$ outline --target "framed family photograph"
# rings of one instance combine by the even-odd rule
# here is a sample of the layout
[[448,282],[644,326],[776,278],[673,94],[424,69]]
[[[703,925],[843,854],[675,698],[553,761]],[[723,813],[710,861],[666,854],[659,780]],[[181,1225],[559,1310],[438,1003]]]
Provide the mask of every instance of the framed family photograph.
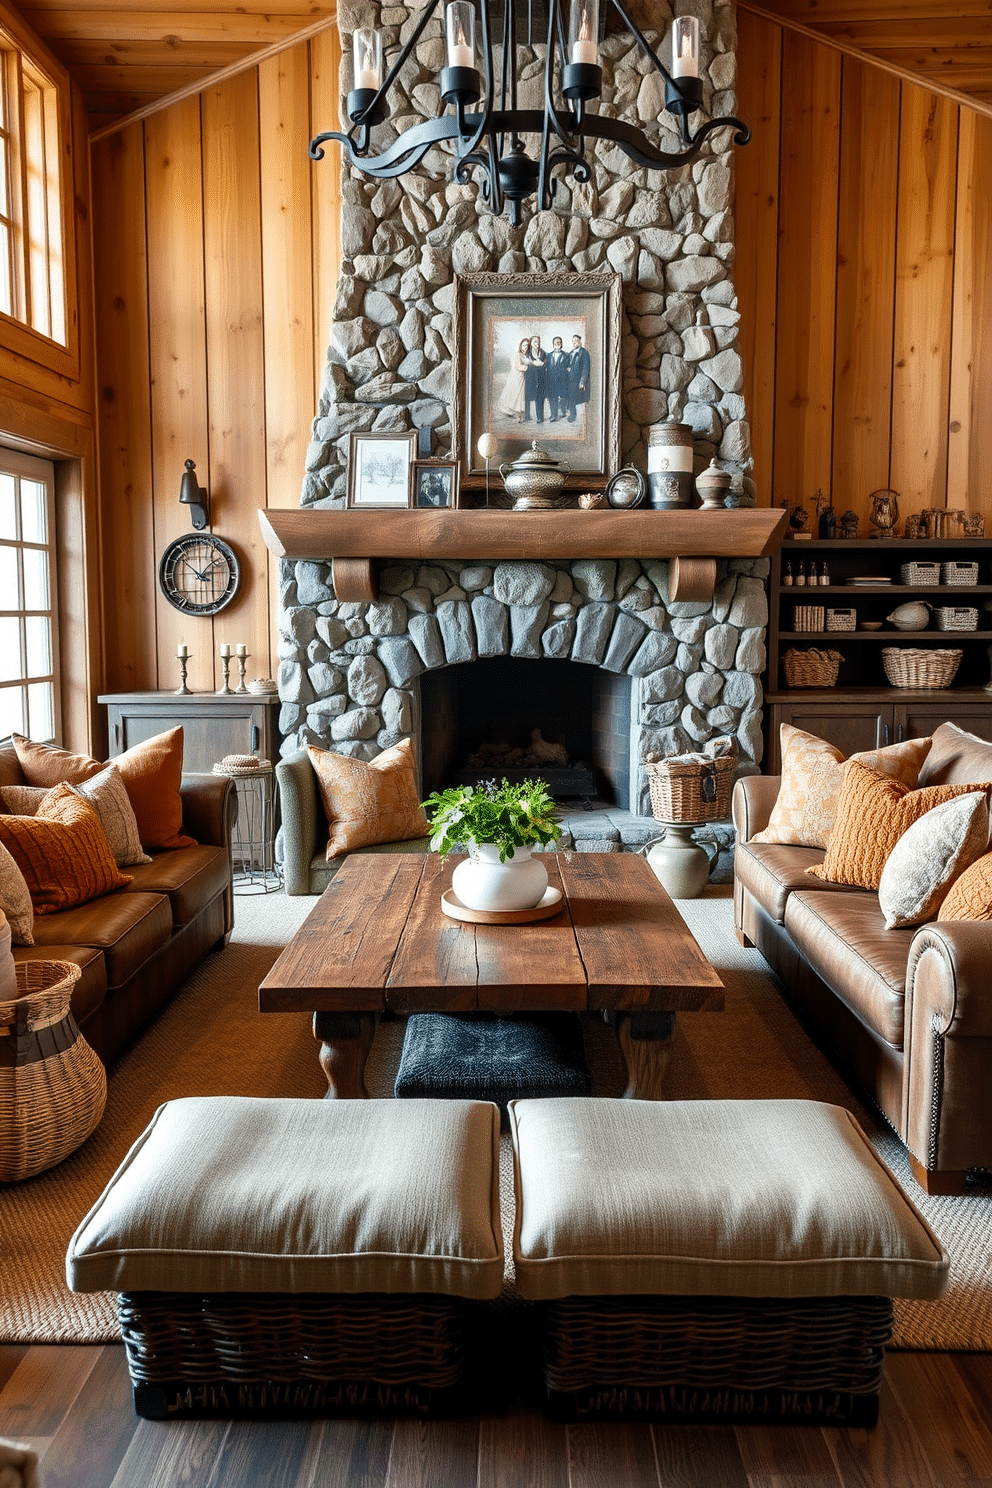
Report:
[[458,467],[455,461],[426,460],[415,462],[413,480],[413,506],[418,509],[453,508],[457,506],[458,484]]
[[411,504],[412,476],[417,435],[415,430],[401,433],[350,433],[346,505],[350,508],[368,509],[409,508]]
[[481,434],[490,433],[498,445],[491,466],[515,459],[535,442],[568,469],[566,488],[586,490],[604,486],[620,463],[620,365],[622,298],[620,275],[614,273],[509,275],[482,273],[455,277],[453,440],[462,488],[484,486],[487,463],[477,448]]

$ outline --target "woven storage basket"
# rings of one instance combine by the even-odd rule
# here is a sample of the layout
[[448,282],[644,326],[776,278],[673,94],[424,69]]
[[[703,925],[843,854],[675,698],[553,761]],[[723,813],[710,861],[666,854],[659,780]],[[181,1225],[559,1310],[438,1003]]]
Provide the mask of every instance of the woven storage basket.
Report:
[[767,1298],[649,1296],[573,1296],[539,1304],[544,1348],[544,1376],[550,1413],[557,1419],[649,1419],[676,1422],[762,1421],[871,1425],[877,1418],[885,1349],[892,1329],[892,1304],[889,1298],[866,1296]]
[[818,632],[824,630],[825,610],[823,606],[807,605],[795,605],[793,611],[793,629],[797,632]]
[[805,650],[789,648],[784,653],[783,660],[786,682],[789,687],[829,687],[836,685],[842,654],[832,650],[809,649]]
[[81,973],[77,964],[63,961],[31,961],[17,964],[18,998],[0,1005],[0,1182],[16,1182],[55,1166],[82,1144],[98,1125],[106,1104],[106,1074],[102,1062],[80,1033],[68,1008],[71,992]]
[[971,563],[961,562],[946,562],[941,565],[941,583],[945,585],[961,585],[965,586],[977,584],[978,579],[978,562]]
[[735,753],[716,757],[706,763],[669,760],[646,762],[644,766],[648,778],[653,817],[658,821],[696,823],[727,819],[730,815],[730,802],[737,760]]
[[934,689],[949,687],[955,677],[964,652],[960,650],[929,650],[914,648],[882,647],[883,664],[888,681],[895,687]]
[[150,1419],[227,1415],[263,1416],[357,1414],[368,1411],[427,1415],[448,1412],[466,1402],[466,1315],[472,1312],[463,1299],[431,1294],[286,1294],[238,1293],[210,1294],[149,1291],[117,1295],[117,1309],[137,1414]]
[[914,562],[899,565],[900,582],[905,585],[917,585],[938,584],[940,580],[940,564],[936,562]]
[[827,609],[826,614],[826,630],[830,632],[837,631],[854,631],[856,624],[856,612],[852,607],[842,609]]
[[968,631],[977,629],[978,617],[978,608],[962,607],[935,607],[933,612],[935,620],[935,628],[944,631]]

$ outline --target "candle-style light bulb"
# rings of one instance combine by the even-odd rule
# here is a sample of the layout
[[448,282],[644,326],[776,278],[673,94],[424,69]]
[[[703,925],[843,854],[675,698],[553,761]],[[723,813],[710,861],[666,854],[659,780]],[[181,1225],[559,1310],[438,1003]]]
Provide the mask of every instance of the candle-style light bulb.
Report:
[[451,68],[475,69],[475,13],[472,4],[465,0],[451,0],[446,9],[447,65]]
[[599,7],[598,0],[578,0],[573,6],[570,17],[570,37],[569,56],[572,64],[598,65],[598,48],[597,39],[599,28]]
[[355,89],[377,91],[382,84],[382,42],[379,32],[368,28],[360,28],[353,33],[353,49]]
[[688,77],[699,78],[699,61],[700,31],[698,18],[694,16],[679,16],[673,22],[672,45],[672,78]]

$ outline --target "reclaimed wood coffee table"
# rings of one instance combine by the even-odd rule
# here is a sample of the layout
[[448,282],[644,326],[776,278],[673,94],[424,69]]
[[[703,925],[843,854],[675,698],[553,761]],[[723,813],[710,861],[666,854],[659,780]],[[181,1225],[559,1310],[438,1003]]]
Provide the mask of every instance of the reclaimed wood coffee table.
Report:
[[563,893],[561,908],[552,918],[525,924],[497,925],[461,923],[445,916],[440,905],[457,859],[440,860],[436,855],[358,854],[349,857],[259,987],[260,1012],[310,1011],[330,1097],[365,1097],[364,1071],[378,1016],[429,1011],[453,1013],[567,1011],[598,1014],[614,1026],[628,1072],[627,1097],[658,1098],[677,1011],[722,1011],[723,985],[645,860],[637,854],[568,853],[545,855],[550,885]]

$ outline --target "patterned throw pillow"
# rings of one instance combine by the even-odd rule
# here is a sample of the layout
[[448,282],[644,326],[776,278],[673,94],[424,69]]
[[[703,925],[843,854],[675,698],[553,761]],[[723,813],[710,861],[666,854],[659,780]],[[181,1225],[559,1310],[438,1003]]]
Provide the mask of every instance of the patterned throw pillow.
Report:
[[330,829],[326,857],[330,860],[362,847],[428,836],[428,825],[425,813],[419,805],[411,741],[403,740],[368,763],[311,746],[307,749],[316,774]]
[[[754,836],[753,841],[820,847],[826,847],[835,819],[847,762],[841,751],[826,741],[784,722],[780,730],[782,766],[780,790],[766,828]],[[871,767],[881,774],[901,781],[909,787],[915,787],[920,769],[930,749],[931,739],[926,738],[906,741],[876,750],[856,753],[849,758]]]
[[925,787],[914,791],[904,783],[887,777],[857,761],[851,761],[846,768],[835,821],[823,863],[807,869],[806,873],[822,880],[877,890],[886,861],[898,841],[913,822],[944,801],[976,791],[976,783]]
[[961,920],[992,921],[992,853],[986,853],[973,863],[956,879],[939,908],[937,920]]
[[33,930],[34,913],[29,890],[23,874],[9,851],[0,840],[0,906],[10,926],[14,945],[34,945]]
[[53,789],[35,817],[0,816],[0,841],[6,846],[25,879],[35,914],[46,915],[81,904],[133,882],[131,877],[119,873],[96,809],[65,784]]
[[887,929],[921,923],[934,917],[949,888],[962,872],[989,846],[989,806],[987,792],[977,791],[944,802],[927,812],[909,827],[893,848],[882,870],[878,894]]
[[119,868],[152,862],[152,858],[143,851],[136,817],[119,771],[113,762],[91,779],[69,788],[93,805],[98,814],[116,863]]

